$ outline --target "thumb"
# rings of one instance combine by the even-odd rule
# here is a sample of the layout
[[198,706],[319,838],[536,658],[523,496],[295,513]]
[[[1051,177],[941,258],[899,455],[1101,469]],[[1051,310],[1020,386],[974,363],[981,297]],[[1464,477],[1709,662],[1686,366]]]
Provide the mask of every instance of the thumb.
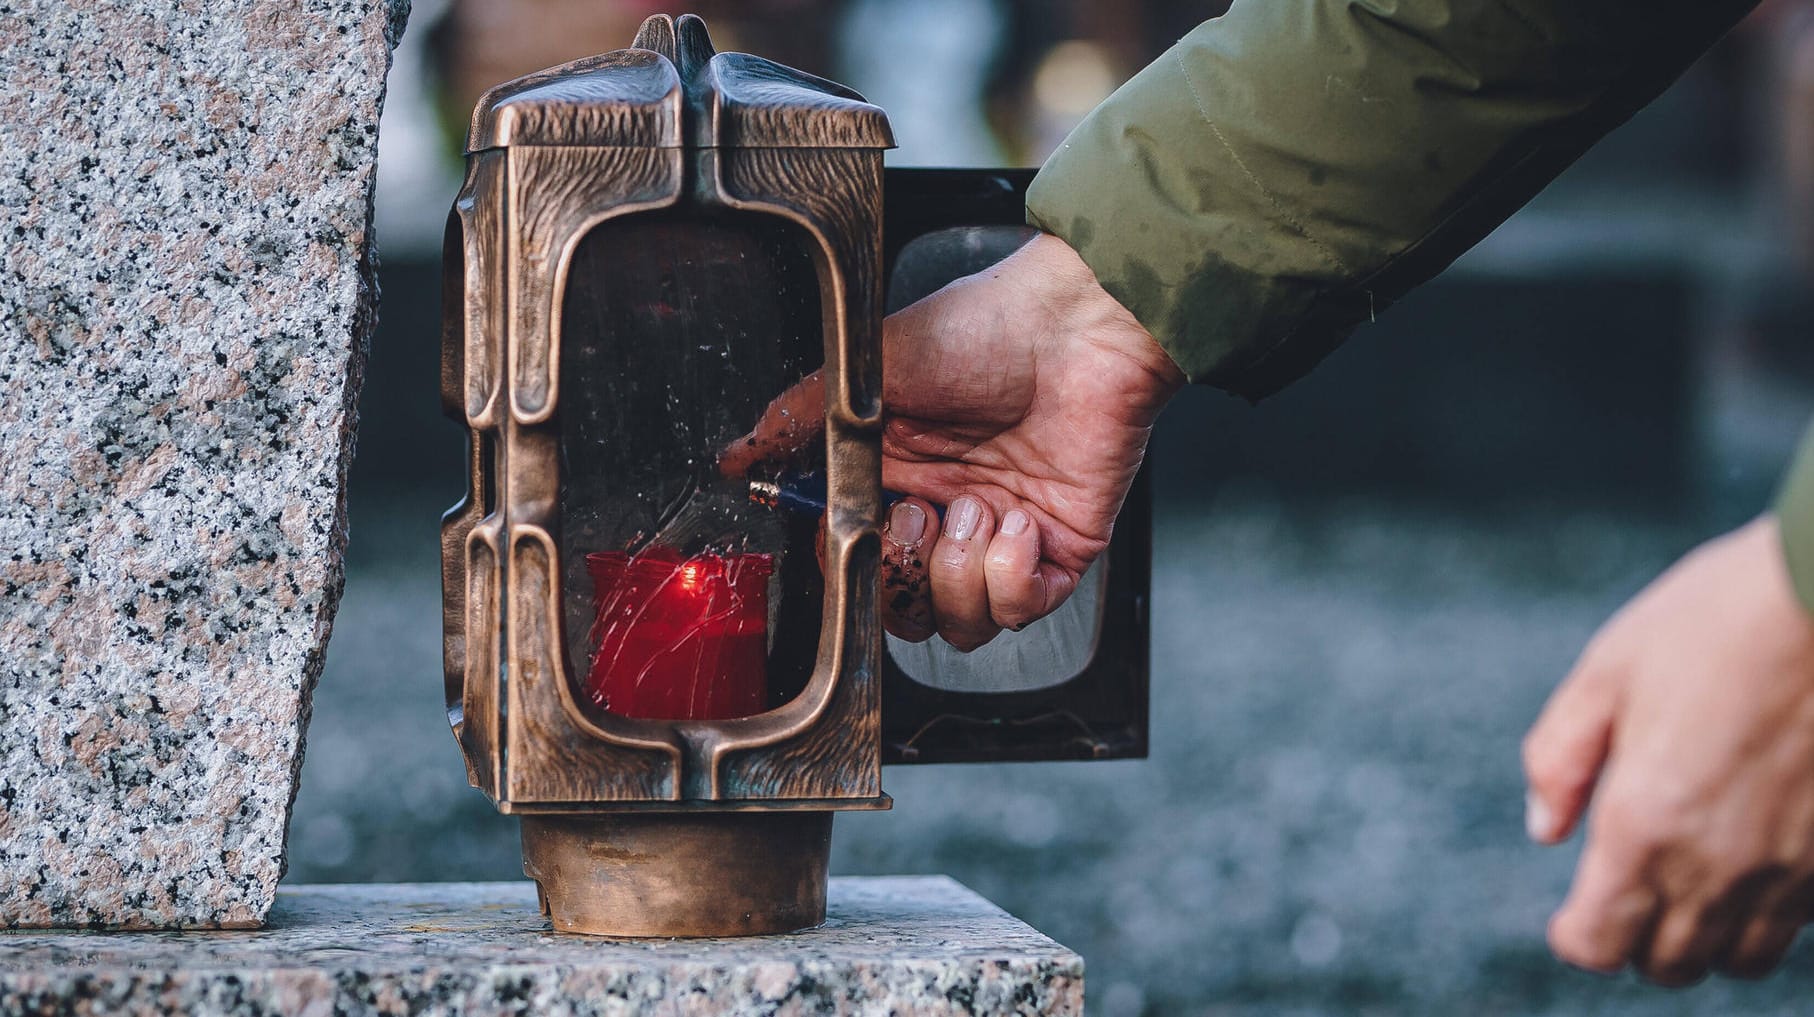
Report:
[[1619,691],[1611,673],[1590,650],[1554,693],[1524,740],[1521,752],[1527,781],[1526,826],[1531,840],[1552,845],[1566,838],[1580,821],[1610,749]]

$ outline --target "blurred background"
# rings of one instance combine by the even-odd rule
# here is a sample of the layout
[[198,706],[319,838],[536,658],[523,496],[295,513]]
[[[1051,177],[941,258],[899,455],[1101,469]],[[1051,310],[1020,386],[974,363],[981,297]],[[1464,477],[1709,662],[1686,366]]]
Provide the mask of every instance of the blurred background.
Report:
[[[1814,949],[1798,949],[1785,971],[1757,985],[1716,981],[1679,993],[1569,972],[1548,957],[1542,928],[1566,886],[1578,844],[1542,851],[1523,840],[1517,741],[1596,624],[1684,550],[1764,508],[1814,399],[1814,2],[1771,1],[1685,78],[1451,270],[1365,329],[1306,381],[1255,408],[1208,389],[1187,391],[1165,415],[1156,442],[1152,758],[1117,763],[891,768],[883,778],[895,811],[839,817],[835,873],[947,872],[1082,953],[1095,1014],[1800,1014],[1814,989]],[[468,787],[441,705],[437,514],[461,495],[463,432],[437,415],[439,238],[460,174],[460,131],[479,92],[517,74],[625,45],[654,4],[629,0],[418,0],[392,75],[382,132],[377,214],[383,296],[353,473],[347,586],[321,684],[291,834],[290,882],[521,879],[516,827]],[[1161,0],[700,0],[719,48],[748,50],[846,82],[889,110],[900,143],[891,165],[1037,165],[1084,112],[1219,5]]]

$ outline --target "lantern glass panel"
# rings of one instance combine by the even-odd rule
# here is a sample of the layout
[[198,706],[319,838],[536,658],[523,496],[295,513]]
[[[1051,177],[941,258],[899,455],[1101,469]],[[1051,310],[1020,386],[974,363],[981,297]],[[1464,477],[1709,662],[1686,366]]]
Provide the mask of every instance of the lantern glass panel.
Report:
[[1053,687],[1069,681],[1083,672],[1094,658],[1101,635],[1105,600],[1103,580],[1109,568],[1106,551],[1084,574],[1072,596],[1052,614],[1020,631],[1004,630],[985,645],[969,652],[959,652],[938,636],[916,643],[886,635],[886,651],[905,675],[924,686],[956,692],[1021,692]]
[[760,216],[653,213],[606,221],[583,236],[570,261],[559,319],[560,550],[567,667],[579,701],[603,712],[648,719],[711,720],[754,715],[783,704],[803,689],[816,659],[823,589],[817,563],[818,513],[774,506],[753,492],[752,480],[808,486],[825,465],[822,400],[804,402],[780,421],[788,437],[750,470],[726,468],[777,397],[793,388],[824,362],[819,284],[806,235],[783,221]]
[[1013,253],[1037,235],[1038,230],[1020,225],[964,225],[934,230],[915,237],[901,249],[890,270],[885,298],[887,313],[892,313],[940,289],[954,280],[990,267]]

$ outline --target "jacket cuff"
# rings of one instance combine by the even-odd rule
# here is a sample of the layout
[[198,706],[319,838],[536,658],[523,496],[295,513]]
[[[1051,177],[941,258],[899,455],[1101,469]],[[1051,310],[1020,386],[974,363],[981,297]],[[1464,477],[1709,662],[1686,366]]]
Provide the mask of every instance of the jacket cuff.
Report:
[[[1100,284],[1144,326],[1192,382],[1210,384],[1253,399],[1269,394],[1308,368],[1300,366],[1277,379],[1260,378],[1254,368],[1285,336],[1275,334],[1280,320],[1304,320],[1336,288],[1342,271],[1317,251],[1315,242],[1282,225],[1268,200],[1227,145],[1205,143],[1206,128],[1181,56],[1189,38],[1137,75],[1090,116],[1043,165],[1027,196],[1027,223],[1067,242],[1091,269]],[[1292,271],[1257,271],[1232,252],[1260,252],[1265,263],[1294,266]],[[1366,307],[1343,308],[1352,318],[1365,319]],[[1325,353],[1348,329],[1343,327],[1326,345]]]
[[1784,556],[1793,587],[1803,607],[1814,614],[1814,427],[1810,427],[1804,436],[1798,451],[1783,481],[1775,505]]

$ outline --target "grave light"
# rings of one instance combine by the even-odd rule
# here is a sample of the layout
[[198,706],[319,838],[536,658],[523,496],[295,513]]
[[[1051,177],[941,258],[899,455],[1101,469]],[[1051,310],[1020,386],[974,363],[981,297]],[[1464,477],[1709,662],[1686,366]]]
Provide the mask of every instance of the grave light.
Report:
[[442,525],[446,703],[473,785],[522,822],[525,866],[557,931],[630,936],[713,936],[789,932],[822,923],[833,813],[887,808],[882,763],[1128,757],[1146,752],[1148,493],[1141,478],[1108,553],[1064,612],[966,657],[945,646],[885,642],[878,618],[882,310],[1000,257],[1023,240],[1024,171],[888,171],[881,158],[893,140],[885,114],[845,87],[744,53],[715,53],[699,18],[650,17],[631,46],[494,87],[472,113],[465,182],[448,223],[444,281],[443,407],[470,432],[468,494]]

